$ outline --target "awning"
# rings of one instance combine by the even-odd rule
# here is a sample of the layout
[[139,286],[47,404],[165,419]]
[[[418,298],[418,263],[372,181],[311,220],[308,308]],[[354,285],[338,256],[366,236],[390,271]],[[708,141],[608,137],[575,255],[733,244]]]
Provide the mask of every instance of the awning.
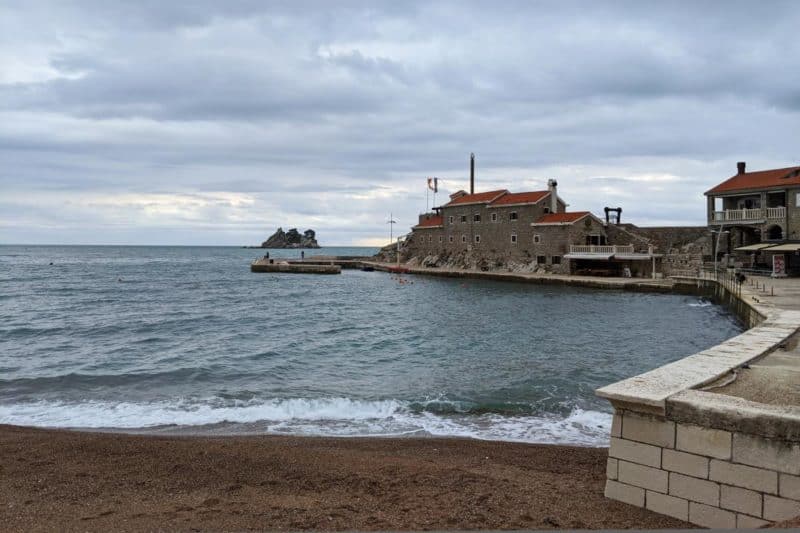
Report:
[[566,259],[596,260],[601,260],[606,261],[612,258],[612,254],[586,253],[569,253],[563,256]]
[[787,252],[800,251],[800,243],[792,243],[788,244],[784,244],[773,246],[765,250],[769,252]]
[[661,254],[620,254],[618,253],[613,256],[615,260],[651,260],[654,258],[661,257]]
[[758,243],[754,244],[735,248],[735,251],[756,251],[773,246],[773,244],[767,243]]

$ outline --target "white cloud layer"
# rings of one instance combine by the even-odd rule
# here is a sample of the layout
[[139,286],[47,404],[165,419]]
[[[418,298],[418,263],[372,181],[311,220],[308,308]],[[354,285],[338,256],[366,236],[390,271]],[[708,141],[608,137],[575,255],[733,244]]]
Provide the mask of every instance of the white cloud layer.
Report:
[[705,204],[701,193],[734,172],[737,160],[747,160],[751,169],[798,164],[800,129],[800,10],[796,2],[520,2],[217,2],[29,2],[0,6],[0,243],[245,244],[260,242],[278,226],[316,229],[323,244],[377,243],[386,240],[388,212],[406,229],[426,205],[425,176],[439,176],[444,193],[467,187],[468,153],[478,154],[478,188],[537,189],[554,176],[571,208],[601,212],[604,206],[623,206],[623,219],[641,224],[703,224]]

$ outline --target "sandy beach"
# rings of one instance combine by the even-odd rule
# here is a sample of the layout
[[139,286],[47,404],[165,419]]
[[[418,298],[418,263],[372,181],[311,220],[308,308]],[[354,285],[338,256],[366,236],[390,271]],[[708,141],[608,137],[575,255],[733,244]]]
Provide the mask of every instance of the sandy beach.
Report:
[[0,522],[7,531],[54,530],[333,530],[633,528],[686,528],[688,524],[603,498],[607,449],[519,444],[458,439],[395,438],[345,439],[265,436],[255,437],[170,437],[88,433],[0,426]]

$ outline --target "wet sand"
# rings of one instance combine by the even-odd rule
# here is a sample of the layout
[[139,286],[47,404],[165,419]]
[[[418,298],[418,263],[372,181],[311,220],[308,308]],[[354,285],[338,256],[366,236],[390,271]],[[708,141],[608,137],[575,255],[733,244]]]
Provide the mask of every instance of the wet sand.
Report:
[[603,498],[607,449],[519,444],[458,439],[395,438],[347,439],[299,437],[165,437],[41,430],[0,425],[0,522],[4,531],[56,530],[104,531],[109,530],[362,530],[628,528],[688,528],[689,524]]

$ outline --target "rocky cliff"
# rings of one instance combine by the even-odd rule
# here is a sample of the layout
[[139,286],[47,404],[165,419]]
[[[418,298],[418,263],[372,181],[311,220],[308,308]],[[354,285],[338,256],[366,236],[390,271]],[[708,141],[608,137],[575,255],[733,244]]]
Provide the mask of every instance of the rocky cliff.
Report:
[[316,240],[315,235],[315,231],[310,229],[307,230],[301,235],[295,227],[285,232],[281,227],[276,232],[260,245],[263,248],[273,248],[277,249],[286,248],[321,248]]

